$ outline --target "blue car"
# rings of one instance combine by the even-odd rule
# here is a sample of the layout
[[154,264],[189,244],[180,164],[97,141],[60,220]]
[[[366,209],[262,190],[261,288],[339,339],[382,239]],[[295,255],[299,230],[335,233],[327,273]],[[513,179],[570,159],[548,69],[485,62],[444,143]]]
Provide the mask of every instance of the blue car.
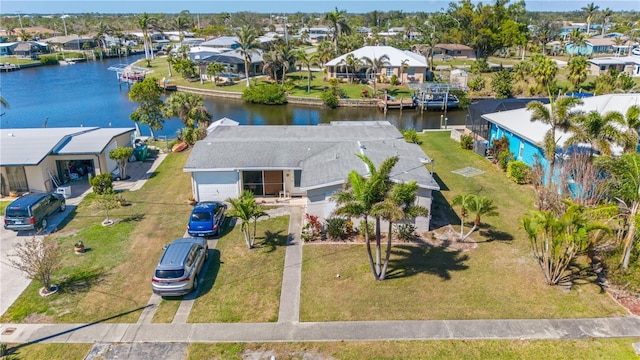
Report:
[[220,202],[201,202],[195,206],[191,214],[188,226],[187,231],[190,236],[203,237],[217,235],[219,235],[224,223],[227,206]]

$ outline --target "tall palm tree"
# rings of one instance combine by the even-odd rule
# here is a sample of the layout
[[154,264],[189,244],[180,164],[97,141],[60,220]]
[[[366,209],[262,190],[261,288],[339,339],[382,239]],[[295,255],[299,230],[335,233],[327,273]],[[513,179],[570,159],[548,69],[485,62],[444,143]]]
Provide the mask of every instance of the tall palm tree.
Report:
[[596,14],[599,7],[592,2],[581,8],[584,12],[587,17],[587,28],[586,35],[589,36],[591,23],[593,16]]
[[373,74],[374,94],[377,94],[377,77],[381,69],[385,67],[385,66],[389,66],[389,60],[390,60],[388,55],[385,54],[381,56],[376,58],[374,54],[374,58],[364,57],[362,59],[367,70],[367,78],[372,72]]
[[331,43],[327,41],[323,41],[318,44],[317,52],[318,56],[318,60],[320,64],[321,67],[324,67],[324,64],[331,60],[336,54],[333,50],[333,47]]
[[408,71],[409,67],[409,60],[407,59],[405,59],[401,61],[401,64],[399,68],[399,74],[400,84],[402,84],[404,83],[403,78],[403,74]]
[[576,124],[571,128],[573,135],[567,141],[565,146],[575,145],[581,143],[589,143],[592,156],[594,149],[605,155],[611,155],[611,146],[615,144],[624,144],[625,135],[623,131],[619,130],[624,123],[624,118],[621,113],[614,111],[610,111],[603,115],[599,112],[594,110],[586,114],[579,114],[572,121]]
[[336,215],[344,215],[352,217],[363,217],[365,229],[368,229],[369,220],[372,215],[375,219],[376,225],[376,261],[374,262],[371,246],[371,241],[368,230],[364,230],[367,252],[370,266],[375,279],[380,280],[381,270],[381,254],[380,215],[376,216],[372,214],[374,205],[383,201],[392,185],[390,178],[391,172],[398,160],[398,157],[392,157],[385,160],[378,169],[369,158],[361,154],[356,155],[366,164],[368,171],[368,177],[363,176],[354,170],[349,173],[347,180],[343,189],[335,193],[333,197],[337,204],[335,211]]
[[603,10],[602,11],[601,16],[603,20],[601,35],[605,36],[605,33],[607,26],[611,20],[611,18],[614,14],[613,10],[612,10],[608,7]]
[[277,50],[273,49],[263,54],[263,72],[269,75],[269,77],[278,83],[278,71],[280,67],[280,57]]
[[146,13],[142,13],[138,18],[138,25],[141,29],[143,36],[143,43],[145,54],[145,58],[147,61],[147,65],[150,66],[150,62],[154,57],[152,45],[151,34],[157,28],[158,18],[153,17]]
[[[584,34],[577,29],[575,29],[570,33],[569,37],[569,41],[573,46],[574,49],[577,49],[576,52],[577,55],[586,55],[582,53],[584,49],[585,51],[586,44],[586,40]],[[570,55],[572,56],[574,54],[573,51]]]
[[633,153],[637,152],[640,130],[640,105],[631,105],[628,109],[625,115],[624,122],[626,127],[627,127],[624,145],[624,149],[625,153]]
[[588,71],[588,63],[587,59],[583,56],[576,56],[578,57],[573,57],[568,61],[567,70],[567,77],[573,86],[574,91],[576,91],[579,85],[586,80]]
[[420,216],[428,216],[429,212],[427,208],[415,204],[418,187],[417,182],[413,181],[408,183],[398,183],[394,185],[387,195],[384,201],[376,204],[372,207],[372,215],[379,216],[388,222],[387,237],[387,242],[384,261],[382,269],[380,273],[379,280],[385,279],[391,252],[392,239],[393,235],[393,224],[402,221]]
[[259,44],[257,34],[254,28],[247,26],[243,26],[238,30],[236,34],[238,38],[237,43],[238,46],[236,50],[240,53],[243,57],[245,68],[246,86],[250,87],[249,68],[251,65],[251,61],[252,55],[258,51]]
[[176,92],[167,98],[164,106],[163,113],[166,118],[177,117],[182,120],[186,127],[193,128],[197,126],[202,129],[209,125],[211,117],[204,106],[204,101],[202,97],[195,94],[180,92]]
[[554,83],[558,71],[558,67],[556,63],[550,58],[540,54],[536,54],[533,58],[533,62],[532,75],[540,87],[548,91],[550,85]]
[[539,121],[549,125],[549,129],[545,135],[543,146],[546,158],[549,164],[548,185],[552,184],[555,162],[555,151],[557,147],[557,142],[556,133],[559,129],[565,131],[571,128],[572,124],[572,120],[578,113],[570,111],[574,106],[583,104],[582,99],[569,97],[561,97],[555,100],[550,95],[550,103],[548,107],[542,103],[537,101],[530,102],[526,108],[531,111],[531,121]]
[[179,39],[181,44],[184,39],[184,32],[188,29],[193,26],[193,21],[190,14],[189,10],[182,10],[175,19],[175,27],[179,34]]
[[326,23],[332,28],[333,32],[334,51],[338,55],[338,45],[339,37],[343,34],[348,35],[351,33],[351,29],[346,21],[346,10],[338,10],[336,7],[335,11],[331,11],[325,14],[324,21]]
[[310,93],[310,88],[312,75],[311,70],[311,65],[317,61],[317,52],[309,54],[304,49],[299,49],[296,54],[296,58],[298,63],[306,68],[307,72],[307,93]]

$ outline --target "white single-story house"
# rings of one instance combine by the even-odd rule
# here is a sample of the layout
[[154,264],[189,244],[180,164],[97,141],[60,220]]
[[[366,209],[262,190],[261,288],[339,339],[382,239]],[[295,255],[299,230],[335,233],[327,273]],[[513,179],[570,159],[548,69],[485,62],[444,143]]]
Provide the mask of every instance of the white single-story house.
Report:
[[[365,57],[372,60],[378,59],[385,55],[388,57],[386,66],[379,70],[380,81],[383,78],[389,79],[395,74],[402,83],[411,82],[416,82],[421,83],[425,81],[427,69],[427,62],[423,56],[407,50],[402,50],[389,46],[366,46],[335,58],[326,63],[325,66],[329,78],[343,78],[352,77],[356,79],[373,80],[376,74],[371,73],[367,75],[367,68],[364,61]],[[351,54],[362,62],[358,68],[346,70],[347,65],[346,59]],[[400,76],[402,71],[402,79]]]
[[[297,197],[306,198],[307,212],[325,219],[330,217],[335,207],[331,197],[334,192],[342,188],[349,173],[354,170],[366,175],[367,167],[356,154],[364,154],[378,165],[391,156],[398,156],[399,160],[391,176],[393,181],[402,182],[415,180],[418,185],[418,204],[431,209],[432,191],[439,191],[439,186],[424,164],[431,162],[418,145],[407,143],[400,132],[387,121],[367,122],[339,121],[328,125],[307,126],[216,126],[206,138],[196,143],[191,152],[183,170],[191,174],[194,199],[198,201],[222,201],[237,197],[245,190],[250,190],[258,197]],[[414,223],[420,230],[429,230],[429,218],[418,218]]]
[[[530,121],[532,112],[526,108],[485,114],[481,117],[489,122],[489,146],[496,140],[506,136],[509,140],[509,147],[515,158],[524,162],[531,167],[537,158],[546,169],[548,165],[543,152],[544,137],[551,126],[539,121]],[[611,111],[618,111],[624,116],[631,105],[640,105],[640,94],[610,94],[583,98],[583,103],[570,110],[586,112],[597,111],[601,114],[605,114]],[[556,135],[557,139],[557,153],[564,152],[563,147],[572,134],[557,129]],[[620,154],[622,149],[615,145],[612,149],[614,154]],[[547,103],[546,107],[551,107]]]
[[598,75],[606,73],[611,69],[626,73],[632,76],[640,76],[640,56],[630,55],[632,56],[610,57],[587,59],[590,65],[589,68],[591,75]]
[[135,128],[128,128],[68,127],[63,128],[26,128],[0,129],[0,173],[2,178],[0,190],[4,196],[13,191],[18,193],[32,191],[53,191],[59,186],[72,180],[79,180],[87,176],[113,172],[117,167],[117,163],[109,157],[109,152],[119,146],[131,146]]

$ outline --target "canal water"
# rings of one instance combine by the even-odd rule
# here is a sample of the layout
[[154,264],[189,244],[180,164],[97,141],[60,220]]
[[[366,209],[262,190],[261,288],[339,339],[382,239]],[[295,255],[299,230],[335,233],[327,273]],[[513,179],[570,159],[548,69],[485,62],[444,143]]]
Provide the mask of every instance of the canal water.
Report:
[[[110,66],[120,63],[133,63],[137,57],[122,58],[102,61],[91,61],[64,66],[44,66],[0,74],[0,92],[10,105],[8,109],[2,109],[3,114],[0,118],[0,128],[100,126],[101,127],[134,127],[129,117],[137,105],[128,100],[128,89],[126,85],[119,86],[115,72],[107,70]],[[325,107],[298,105],[272,106],[249,104],[239,100],[220,99],[213,97],[205,97],[205,104],[215,120],[225,117],[235,120],[244,125],[314,125],[339,120],[359,121],[366,120],[387,120],[401,129],[432,129],[440,127],[442,111],[426,111],[422,113],[418,110],[391,110],[386,114],[375,108],[348,108],[330,109]],[[155,134],[175,138],[177,130],[184,126],[178,118],[164,120],[164,128]],[[449,110],[447,113],[448,125],[463,125],[467,114],[466,110]],[[148,127],[142,126],[143,135],[149,135]]]

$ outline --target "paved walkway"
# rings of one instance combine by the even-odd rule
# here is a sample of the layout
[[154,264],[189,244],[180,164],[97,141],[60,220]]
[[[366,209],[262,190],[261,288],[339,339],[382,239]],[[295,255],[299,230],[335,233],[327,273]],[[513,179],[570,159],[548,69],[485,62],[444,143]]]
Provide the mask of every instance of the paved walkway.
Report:
[[287,322],[298,322],[299,320],[302,259],[302,249],[303,243],[301,240],[303,208],[298,206],[289,206],[290,212],[288,242],[285,255],[285,259],[280,301],[278,323]]

